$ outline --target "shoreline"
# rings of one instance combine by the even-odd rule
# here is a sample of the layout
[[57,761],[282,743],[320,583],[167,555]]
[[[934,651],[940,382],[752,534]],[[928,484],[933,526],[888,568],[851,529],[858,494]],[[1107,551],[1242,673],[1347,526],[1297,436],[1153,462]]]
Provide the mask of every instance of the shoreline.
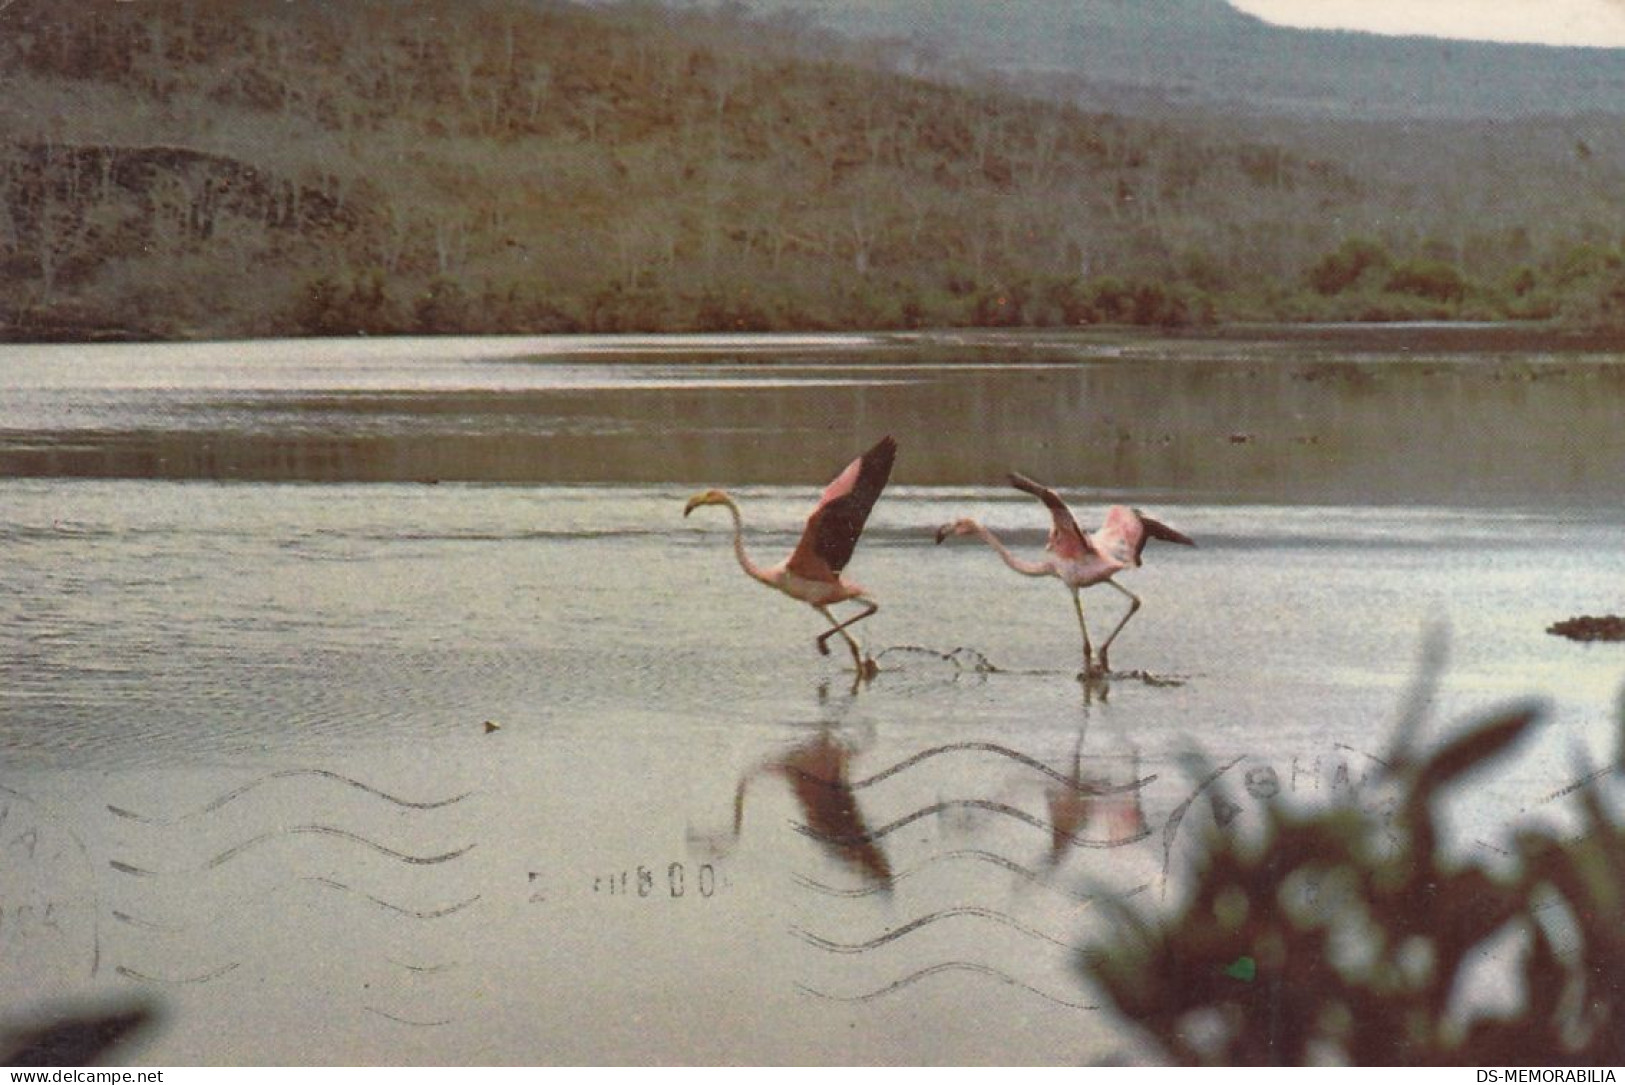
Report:
[[1083,345],[1158,343],[1302,344],[1388,353],[1497,351],[1625,354],[1625,329],[1583,329],[1543,322],[1254,323],[1213,325],[1196,328],[1153,328],[1137,325],[1096,325],[1062,328],[999,328],[861,329],[742,332],[531,333],[515,332],[332,336],[277,335],[233,338],[183,337],[159,338],[115,331],[92,335],[10,338],[0,329],[0,349],[36,347],[174,346],[263,345],[283,343],[381,344],[411,342],[534,342],[561,356],[606,353],[653,354],[816,349],[835,352],[937,347],[945,349],[1065,348]]

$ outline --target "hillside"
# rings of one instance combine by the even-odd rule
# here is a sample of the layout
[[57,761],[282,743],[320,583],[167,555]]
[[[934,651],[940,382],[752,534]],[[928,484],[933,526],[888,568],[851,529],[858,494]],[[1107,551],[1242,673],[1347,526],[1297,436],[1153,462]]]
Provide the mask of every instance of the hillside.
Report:
[[1122,118],[956,80],[952,85],[901,73],[883,53],[839,44],[795,19],[749,19],[737,7],[686,13],[647,4],[592,8],[546,0],[355,0],[342,4],[257,0],[155,0],[101,6],[20,0],[0,10],[0,271],[0,334],[9,338],[1047,325],[1117,322],[1184,324],[1216,320],[1563,317],[1598,324],[1625,312],[1625,278],[1614,201],[1625,163],[1618,127],[1601,122],[1541,147],[1494,127],[1418,139],[1417,154],[1460,173],[1440,187],[1317,131],[1245,129]]

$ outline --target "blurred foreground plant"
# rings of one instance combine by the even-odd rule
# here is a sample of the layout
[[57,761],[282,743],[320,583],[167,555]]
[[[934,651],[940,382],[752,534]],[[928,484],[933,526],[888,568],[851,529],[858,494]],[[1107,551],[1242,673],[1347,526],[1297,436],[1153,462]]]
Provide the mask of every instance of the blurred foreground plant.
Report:
[[[1598,783],[1622,767],[1583,775],[1571,794],[1580,809],[1578,836],[1525,829],[1494,870],[1446,856],[1438,845],[1441,801],[1470,775],[1505,754],[1543,714],[1533,703],[1493,713],[1428,755],[1411,748],[1419,709],[1407,714],[1383,774],[1398,798],[1390,819],[1347,802],[1312,811],[1293,811],[1277,798],[1265,804],[1263,833],[1251,839],[1213,832],[1195,865],[1188,903],[1168,921],[1119,902],[1115,941],[1087,949],[1081,965],[1120,1012],[1137,1023],[1170,1061],[1188,1064],[1615,1064],[1625,1063],[1625,829],[1604,809]],[[1519,1004],[1515,1016],[1474,1016],[1487,965],[1501,969]]]

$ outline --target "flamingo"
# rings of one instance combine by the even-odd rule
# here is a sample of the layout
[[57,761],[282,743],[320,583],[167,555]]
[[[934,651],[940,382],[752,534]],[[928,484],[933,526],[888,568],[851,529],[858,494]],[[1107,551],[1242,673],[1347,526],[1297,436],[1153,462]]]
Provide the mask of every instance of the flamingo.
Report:
[[[935,536],[939,544],[951,536],[975,534],[995,550],[1009,568],[1029,577],[1054,576],[1070,589],[1082,634],[1085,678],[1109,673],[1108,653],[1111,644],[1140,607],[1142,600],[1112,578],[1124,569],[1141,566],[1141,554],[1148,539],[1154,538],[1194,547],[1192,539],[1135,509],[1119,505],[1108,508],[1102,528],[1091,535],[1082,531],[1066,504],[1054,491],[1016,472],[1007,477],[1014,488],[1038,497],[1049,508],[1053,522],[1045,549],[1053,556],[1032,562],[1016,557],[983,525],[968,517],[942,526]],[[1101,583],[1109,584],[1128,597],[1130,607],[1101,645],[1097,670],[1081,597],[1082,589]]]
[[[879,669],[872,659],[865,659],[847,628],[877,612],[879,607],[860,586],[841,575],[851,557],[870,512],[886,484],[896,455],[896,443],[889,435],[852,462],[827,486],[809,517],[797,546],[786,560],[765,569],[755,564],[744,550],[742,516],[735,501],[724,491],[713,489],[695,495],[685,504],[684,517],[705,504],[725,506],[733,518],[735,555],[746,575],[816,609],[832,626],[815,639],[820,654],[829,654],[828,639],[838,633],[849,647],[859,677],[873,677]],[[838,621],[828,608],[848,600],[862,604],[865,609],[844,621]]]

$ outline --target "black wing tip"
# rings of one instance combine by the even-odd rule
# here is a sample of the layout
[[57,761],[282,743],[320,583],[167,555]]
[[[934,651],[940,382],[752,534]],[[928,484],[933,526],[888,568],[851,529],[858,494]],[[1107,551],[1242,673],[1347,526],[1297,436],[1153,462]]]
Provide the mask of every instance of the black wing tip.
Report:
[[1197,547],[1196,542],[1184,534],[1153,518],[1147,517],[1135,510],[1145,528],[1147,535],[1164,541],[1192,547]]
[[1042,495],[1048,488],[1028,477],[1018,472],[1011,470],[1007,475],[1008,483],[1019,490],[1032,494]]
[[897,444],[894,438],[888,434],[860,457],[862,477],[865,483],[874,488],[876,498],[878,493],[887,483],[896,458]]
[[1072,517],[1071,510],[1056,491],[1017,472],[1012,471],[1006,476],[1012,486],[1037,498],[1055,513],[1064,513],[1068,518]]
[[849,563],[871,511],[889,482],[896,453],[896,440],[888,434],[858,458],[858,474],[851,491],[822,505],[809,522],[812,550],[837,574]]

